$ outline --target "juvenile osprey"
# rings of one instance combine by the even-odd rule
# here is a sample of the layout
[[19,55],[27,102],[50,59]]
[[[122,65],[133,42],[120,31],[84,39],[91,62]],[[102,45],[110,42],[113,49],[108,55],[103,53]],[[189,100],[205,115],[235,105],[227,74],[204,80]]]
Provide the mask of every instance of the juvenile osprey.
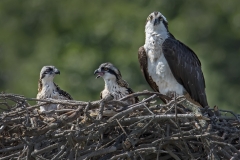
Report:
[[144,46],[140,47],[138,53],[138,57],[142,73],[144,74],[146,80],[154,91],[170,96],[172,96],[174,91],[177,95],[186,95],[188,92],[192,99],[199,103],[203,108],[208,106],[205,90],[205,82],[203,74],[201,68],[201,64],[196,54],[188,47],[181,42],[176,39],[168,30],[168,23],[165,17],[159,12],[153,12],[148,16],[145,27],[145,42]]
[[[53,66],[44,66],[41,70],[40,74],[40,78],[38,84],[38,90],[37,99],[45,99],[50,98],[55,99],[72,100],[72,97],[66,92],[60,89],[59,86],[54,83],[53,80],[56,74],[60,74],[60,71],[56,68]],[[57,109],[58,104],[52,104],[48,105],[40,106],[40,111],[48,111]]]
[[[109,63],[104,63],[100,65],[98,69],[95,70],[94,75],[98,74],[96,78],[102,77],[103,78],[105,82],[105,86],[104,90],[100,93],[100,97],[101,99],[110,94],[114,97],[114,100],[117,100],[123,97],[132,93],[133,93],[133,91],[129,86],[127,82],[123,80],[120,72],[113,64]],[[136,97],[134,98],[132,98],[127,101],[128,104],[133,104],[138,102],[138,98]]]

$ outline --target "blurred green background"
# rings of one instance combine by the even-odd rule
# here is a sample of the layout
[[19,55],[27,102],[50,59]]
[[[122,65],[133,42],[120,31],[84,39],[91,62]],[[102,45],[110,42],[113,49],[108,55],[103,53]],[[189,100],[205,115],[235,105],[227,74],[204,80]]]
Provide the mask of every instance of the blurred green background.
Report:
[[55,82],[64,90],[70,93],[74,99],[87,101],[99,99],[99,93],[104,88],[104,83],[102,79],[96,79],[92,72],[103,62],[111,62],[120,69],[125,80],[129,83],[131,88],[135,91],[141,91],[150,88],[144,79],[140,71],[137,56],[138,48],[144,44],[144,28],[147,16],[154,11],[160,11],[168,19],[170,32],[178,39],[194,50],[202,62],[202,66],[206,82],[208,99],[210,106],[217,105],[222,109],[231,109],[235,111],[240,111],[239,103],[240,99],[240,86],[239,82],[240,78],[239,64],[240,56],[240,0],[234,0],[230,1],[222,0],[213,0],[209,1],[195,0],[163,0],[159,1],[141,0],[130,1],[126,0],[105,1],[101,0],[96,1],[70,0],[72,1],[55,0],[51,1],[47,0],[36,1],[32,0],[19,1],[7,0],[0,0],[0,91],[24,95],[27,97],[35,97],[37,93],[37,85],[41,68],[45,65],[54,65],[61,71],[61,75],[55,77]]

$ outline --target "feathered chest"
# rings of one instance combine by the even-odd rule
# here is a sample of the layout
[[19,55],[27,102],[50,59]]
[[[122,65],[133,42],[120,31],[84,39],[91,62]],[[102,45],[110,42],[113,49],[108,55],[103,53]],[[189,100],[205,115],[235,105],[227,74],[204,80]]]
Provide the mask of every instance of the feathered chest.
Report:
[[[49,98],[56,99],[63,99],[59,96],[61,95],[57,92],[57,89],[55,85],[53,84],[46,84],[45,86],[44,84],[41,90],[37,95],[37,99],[45,99]],[[58,105],[56,104],[50,104],[48,105],[40,106],[40,111],[43,111],[56,110]],[[41,104],[43,102],[37,102]]]
[[110,95],[114,96],[114,100],[117,100],[129,94],[128,91],[126,87],[123,87],[117,84],[118,83],[107,82],[109,83],[105,83],[105,87],[103,91],[102,92],[102,98],[103,98],[109,94],[112,94]]
[[171,71],[168,69],[170,69],[166,60],[163,54],[162,45],[164,41],[164,39],[158,34],[147,34],[145,43],[144,48],[147,54],[148,60],[148,71],[151,77],[155,79],[164,78],[169,71]]
[[37,98],[42,99],[50,98],[55,99],[60,99],[59,96],[60,96],[58,92],[57,91],[56,87],[54,85],[48,84],[49,85],[44,85],[41,91],[38,93]]
[[146,52],[148,59],[148,71],[149,75],[157,85],[160,92],[160,93],[164,94],[168,94],[170,92],[175,92],[178,94],[182,94],[184,90],[182,86],[178,83],[173,75],[168,63],[165,57],[162,49],[162,45],[165,39],[164,39],[160,36],[152,35],[147,37],[145,43],[144,48]]
[[162,53],[162,45],[165,39],[165,37],[159,34],[153,33],[151,34],[146,34],[145,45],[145,49],[147,49],[152,52],[159,52],[159,55],[161,51]]

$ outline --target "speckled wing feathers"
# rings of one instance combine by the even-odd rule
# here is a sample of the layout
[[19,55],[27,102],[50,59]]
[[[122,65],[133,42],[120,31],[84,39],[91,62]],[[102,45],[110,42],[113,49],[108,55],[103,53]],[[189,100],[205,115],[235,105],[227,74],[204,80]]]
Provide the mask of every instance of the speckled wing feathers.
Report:
[[66,98],[67,99],[72,100],[73,99],[71,95],[68,93],[60,89],[60,87],[54,83],[54,84],[56,87],[56,89],[60,96],[62,96]]
[[121,79],[117,79],[117,83],[119,86],[127,88],[129,85],[126,81],[120,78]]
[[55,86],[57,91],[59,94],[59,96],[65,97],[67,100],[72,100],[73,99],[70,94],[65,91],[61,90],[59,86],[54,83]]

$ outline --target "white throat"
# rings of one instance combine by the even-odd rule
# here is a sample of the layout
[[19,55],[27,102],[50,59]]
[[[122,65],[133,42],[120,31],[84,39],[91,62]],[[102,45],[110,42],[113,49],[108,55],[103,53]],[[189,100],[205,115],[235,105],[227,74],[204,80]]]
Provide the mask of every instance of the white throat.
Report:
[[167,29],[165,27],[162,22],[157,26],[153,26],[150,22],[148,22],[145,27],[145,43],[144,47],[146,51],[148,54],[149,58],[153,61],[158,58],[162,55],[162,45],[166,38],[167,39],[169,37]]
[[47,78],[49,79],[42,79],[42,91],[46,93],[44,94],[49,94],[47,93],[51,94],[50,93],[55,91],[55,87],[56,88],[54,84],[53,79]]
[[155,26],[149,22],[148,21],[145,27],[145,33],[148,34],[155,33],[163,35],[166,34],[167,36],[168,32],[168,31],[164,24],[161,22],[156,26]]
[[157,26],[153,26],[150,22],[148,22],[145,27],[145,35],[146,33],[145,40],[145,45],[146,43],[150,43],[149,40],[150,39],[154,40],[157,42],[152,42],[154,46],[155,45],[159,44],[161,45],[164,41],[164,40],[170,36],[168,36],[168,32],[167,30],[162,22],[158,25]]
[[40,81],[42,81],[42,85],[44,86],[47,85],[53,85],[53,78],[55,77],[51,77],[47,78],[44,78]]
[[105,89],[109,91],[110,92],[111,92],[115,91],[118,86],[117,82],[116,81],[116,80],[111,79],[107,79],[105,80],[104,78],[105,84]]

